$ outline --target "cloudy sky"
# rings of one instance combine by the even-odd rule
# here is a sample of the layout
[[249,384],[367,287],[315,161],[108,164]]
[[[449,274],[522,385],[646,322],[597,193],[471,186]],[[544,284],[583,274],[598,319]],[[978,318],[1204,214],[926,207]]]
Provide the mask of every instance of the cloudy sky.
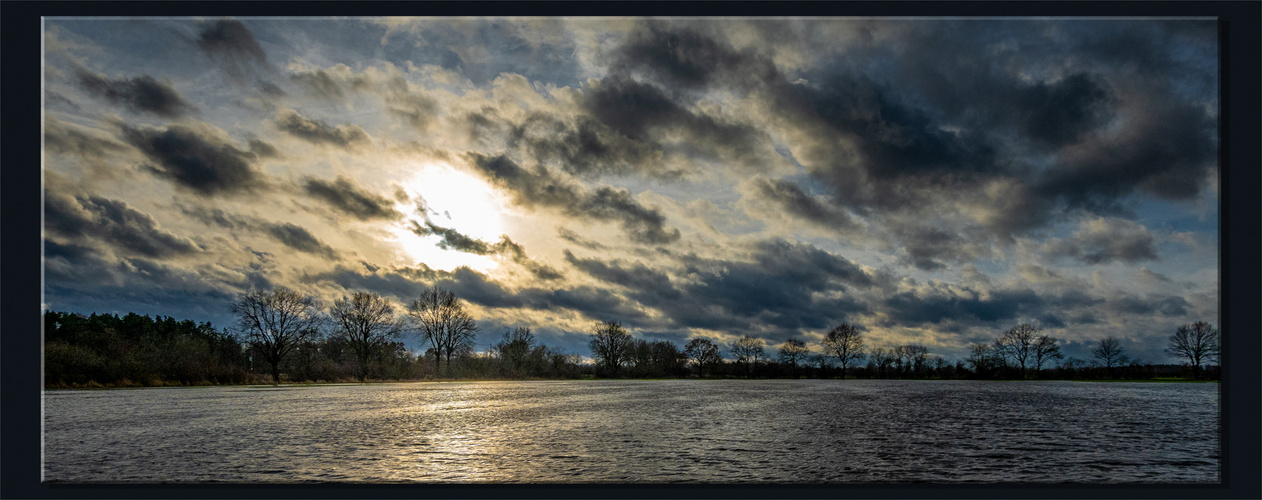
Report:
[[1218,48],[1214,20],[574,19],[557,18],[345,19],[46,19],[44,27],[44,307],[63,311],[159,314],[229,325],[228,303],[245,290],[285,285],[329,301],[365,289],[404,303],[432,284],[450,289],[472,305],[485,348],[513,325],[531,326],[546,344],[587,355],[586,334],[597,320],[620,320],[636,337],[682,342],[699,335],[727,343],[747,333],[775,345],[793,336],[816,348],[825,331],[843,321],[859,325],[872,345],[923,344],[950,360],[1020,322],[1038,324],[1080,359],[1097,340],[1113,334],[1142,361],[1164,362],[1163,341],[1179,324],[1200,320],[1218,324]]

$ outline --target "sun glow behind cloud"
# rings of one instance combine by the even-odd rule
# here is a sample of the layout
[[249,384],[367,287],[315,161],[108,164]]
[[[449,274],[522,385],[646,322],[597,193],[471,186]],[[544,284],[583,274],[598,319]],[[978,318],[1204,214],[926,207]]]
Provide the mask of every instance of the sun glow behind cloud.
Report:
[[397,210],[411,215],[405,223],[394,228],[395,240],[402,248],[405,256],[412,264],[423,263],[434,269],[449,271],[462,266],[485,272],[496,268],[500,263],[491,255],[480,255],[451,248],[442,248],[443,236],[435,234],[421,235],[414,231],[414,222],[424,228],[426,220],[437,226],[454,230],[492,245],[504,232],[503,215],[506,203],[496,191],[482,180],[444,164],[424,165],[412,179],[404,183],[404,189],[412,201],[395,205]]

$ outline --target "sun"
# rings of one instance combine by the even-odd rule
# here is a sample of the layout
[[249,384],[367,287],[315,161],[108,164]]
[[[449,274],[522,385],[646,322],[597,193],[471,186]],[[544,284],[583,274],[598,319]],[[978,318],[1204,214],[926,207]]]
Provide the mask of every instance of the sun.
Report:
[[503,214],[506,210],[505,200],[494,188],[481,179],[446,164],[431,164],[421,167],[415,176],[402,185],[411,201],[398,203],[395,209],[408,215],[405,222],[392,231],[406,258],[416,263],[423,263],[434,269],[449,271],[461,266],[484,272],[498,267],[498,261],[491,255],[483,255],[451,249],[443,249],[438,245],[444,238],[433,234],[422,236],[413,231],[412,221],[425,225],[426,217],[434,225],[454,230],[466,236],[480,240],[490,245],[498,241],[504,232]]

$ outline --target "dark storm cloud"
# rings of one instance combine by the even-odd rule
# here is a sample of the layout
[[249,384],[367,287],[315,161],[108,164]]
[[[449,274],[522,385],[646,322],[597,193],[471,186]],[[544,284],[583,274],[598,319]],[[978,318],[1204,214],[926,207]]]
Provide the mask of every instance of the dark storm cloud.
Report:
[[862,312],[868,309],[858,298],[844,292],[854,287],[866,287],[876,283],[875,279],[844,258],[830,254],[811,245],[769,239],[753,245],[753,261],[733,261],[684,256],[677,259],[683,265],[686,279],[672,280],[669,275],[640,264],[625,264],[578,257],[567,251],[566,258],[572,265],[595,278],[627,288],[629,297],[641,304],[662,310],[668,322],[664,326],[745,331],[755,324],[769,325],[792,331],[803,328],[824,328],[850,314]]
[[492,252],[490,245],[478,239],[467,236],[454,229],[440,227],[427,220],[423,226],[413,220],[413,232],[421,236],[432,235],[439,235],[441,239],[438,244],[440,248],[453,250],[480,255],[485,255]]
[[453,250],[480,255],[496,254],[505,256],[524,267],[537,278],[547,281],[561,279],[564,275],[549,266],[533,260],[526,253],[523,247],[510,239],[507,235],[502,235],[499,242],[491,244],[461,233],[455,229],[440,227],[427,219],[423,225],[412,220],[413,232],[421,236],[436,235],[442,239],[437,243],[440,248]]
[[203,24],[195,40],[201,50],[219,63],[221,68],[238,84],[248,87],[263,97],[270,98],[284,96],[285,92],[269,79],[278,72],[268,61],[266,53],[253,34],[242,22],[232,19],[223,19]]
[[94,239],[131,254],[157,258],[164,258],[190,254],[202,251],[200,247],[190,239],[178,236],[162,229],[150,215],[135,209],[124,202],[84,193],[66,193],[50,190],[45,193],[44,214],[45,229],[60,236],[74,240]]
[[889,297],[883,305],[890,320],[898,324],[922,325],[927,324],[939,324],[949,320],[956,323],[976,321],[989,323],[1011,320],[1026,312],[1039,311],[1045,300],[1032,290],[1001,290],[992,292],[986,296],[974,290],[966,290],[966,296],[961,297],[957,294],[944,293],[922,294],[911,292],[902,292]]
[[1117,261],[1132,263],[1158,259],[1154,238],[1146,228],[1138,224],[1121,219],[1098,219],[1084,225],[1069,238],[1049,240],[1044,246],[1043,253],[1051,258],[1062,257],[1072,258],[1088,264],[1105,264]]
[[926,225],[921,221],[895,220],[883,218],[882,225],[892,234],[892,238],[902,246],[901,260],[923,270],[932,271],[943,269],[950,263],[963,263],[972,260],[975,256],[966,250],[967,238],[956,232],[948,231],[932,225]]
[[1154,100],[1132,110],[1124,129],[1115,133],[1097,136],[1062,151],[1061,161],[1041,175],[1034,187],[1039,194],[1063,199],[1069,206],[1100,212],[1112,209],[1118,200],[1139,191],[1147,192],[1165,199],[1186,200],[1197,196],[1208,180],[1208,173],[1216,168],[1217,145],[1216,140],[1217,120],[1202,108],[1190,103],[1173,101],[1173,96],[1155,96]]
[[206,52],[216,54],[226,54],[261,63],[266,62],[266,54],[249,29],[239,21],[231,19],[223,19],[205,24],[197,39],[199,46]]
[[133,111],[149,113],[167,118],[175,118],[198,111],[196,106],[187,101],[168,82],[160,82],[148,75],[132,78],[112,79],[106,76],[93,73],[85,70],[78,74],[79,84],[90,93]]
[[310,196],[326,203],[340,211],[351,215],[360,220],[383,219],[394,219],[402,216],[393,207],[393,203],[388,199],[359,186],[350,179],[340,176],[335,180],[331,182],[313,178],[307,178],[302,185],[304,192]]
[[269,223],[263,226],[264,230],[274,238],[289,247],[307,253],[322,255],[328,259],[333,260],[337,258],[338,253],[329,246],[320,241],[305,228],[289,223],[283,222],[279,223]]
[[509,146],[523,146],[530,156],[544,162],[552,161],[568,173],[576,175],[628,174],[643,173],[660,177],[675,177],[679,173],[665,169],[661,157],[661,147],[654,143],[638,141],[616,134],[607,126],[589,117],[581,116],[569,123],[547,113],[533,113],[520,123],[511,124],[509,132]]
[[639,243],[656,244],[670,243],[680,238],[679,230],[665,228],[665,217],[658,209],[645,207],[634,200],[628,191],[605,186],[590,193],[573,184],[555,176],[542,165],[538,165],[533,171],[523,168],[505,156],[490,157],[476,153],[469,153],[465,156],[483,175],[512,192],[517,203],[526,206],[541,206],[562,208],[568,215],[606,220],[618,220],[632,240]]
[[659,210],[645,207],[634,200],[628,190],[604,186],[585,198],[566,208],[569,214],[579,216],[585,216],[609,220],[620,220],[624,228],[635,242],[657,244],[669,243],[680,239],[679,229],[665,229],[665,217]]
[[[1007,209],[986,221],[988,232],[1003,242],[1083,209],[1097,213],[1116,213],[1122,200],[1141,192],[1169,199],[1187,199],[1200,193],[1216,151],[1214,118],[1196,98],[1213,99],[1213,86],[1181,74],[1213,75],[1213,45],[1164,41],[1177,23],[1156,27],[1121,21],[1107,27],[1060,22],[943,22],[907,29],[904,23],[855,21],[852,27],[879,34],[888,43],[858,43],[825,53],[807,69],[793,75],[779,69],[768,55],[753,49],[737,50],[725,41],[679,23],[650,22],[614,51],[610,71],[635,73],[649,81],[634,83],[613,79],[618,92],[588,100],[594,115],[607,117],[611,126],[630,135],[641,134],[660,121],[682,119],[660,87],[695,92],[721,90],[760,98],[787,124],[814,139],[801,159],[813,176],[834,191],[830,201],[866,218],[870,213],[896,213],[916,217],[941,209],[941,202],[983,195],[989,181],[1009,183],[1000,202]],[[965,240],[908,249],[914,262],[927,269],[939,266],[938,250],[961,254]],[[815,222],[824,213],[786,189],[778,197],[789,212]],[[1051,166],[1035,168],[1028,162],[1055,152]],[[1196,85],[1204,94],[1188,97],[1173,90]],[[805,44],[811,34],[788,33],[783,36]],[[1187,54],[1188,50],[1205,52],[1205,59]]]
[[844,209],[825,199],[807,194],[796,184],[790,181],[782,179],[759,179],[754,182],[759,194],[764,198],[777,204],[787,212],[824,228],[842,232],[859,228],[858,223],[847,214]]
[[465,267],[460,267],[450,272],[434,270],[423,265],[417,268],[403,268],[381,269],[366,274],[356,269],[340,266],[331,271],[306,276],[303,280],[312,283],[331,282],[348,289],[364,289],[396,297],[402,300],[410,300],[425,287],[437,286],[450,290],[459,297],[481,306],[491,308],[521,308],[559,312],[565,310],[577,312],[594,319],[609,319],[616,318],[637,321],[643,320],[645,315],[628,302],[607,290],[585,286],[567,289],[547,288],[526,288],[511,290],[483,274]]
[[756,164],[763,160],[755,147],[768,144],[765,133],[746,124],[723,121],[710,116],[685,109],[656,85],[640,82],[621,75],[611,75],[600,81],[599,85],[585,92],[584,102],[587,112],[602,123],[632,141],[647,142],[675,139],[677,135],[682,134],[683,144],[690,152],[714,159],[732,159]]
[[276,222],[254,217],[229,213],[217,208],[186,207],[181,205],[180,209],[182,213],[205,224],[217,226],[230,230],[251,232],[263,234],[295,250],[324,257],[328,260],[338,260],[340,253],[321,241],[306,228],[287,222]]
[[371,141],[368,135],[361,127],[349,123],[335,126],[331,126],[322,121],[307,118],[293,110],[286,110],[281,112],[275,117],[274,122],[277,129],[314,144],[325,144],[346,149],[350,149]]
[[182,125],[170,125],[165,130],[149,127],[137,129],[124,124],[119,124],[122,138],[158,165],[147,168],[152,172],[200,195],[235,194],[256,189],[264,185],[263,177],[250,166],[255,154],[240,150],[230,144]]
[[1178,296],[1151,294],[1144,298],[1127,295],[1105,301],[1105,306],[1109,311],[1119,314],[1127,314],[1147,317],[1158,315],[1169,317],[1179,317],[1188,315],[1188,309],[1193,306],[1183,298]]
[[576,268],[602,281],[619,285],[635,290],[653,292],[677,299],[681,298],[681,294],[672,284],[669,276],[639,263],[624,267],[615,262],[608,263],[595,259],[581,259],[574,256],[569,250],[565,250],[564,254],[567,261]]
[[738,52],[726,44],[694,30],[686,28],[671,28],[661,23],[651,22],[643,29],[634,31],[616,54],[616,65],[627,69],[643,71],[672,85],[693,89],[707,86],[716,78],[730,78],[734,76],[750,77],[755,75],[731,75],[733,69],[751,69],[763,64],[763,73],[774,71],[774,67],[752,54]]

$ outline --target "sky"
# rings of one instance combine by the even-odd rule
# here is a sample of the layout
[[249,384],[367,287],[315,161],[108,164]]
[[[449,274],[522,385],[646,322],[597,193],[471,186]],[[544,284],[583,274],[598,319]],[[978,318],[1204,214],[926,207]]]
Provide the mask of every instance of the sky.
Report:
[[1083,360],[1102,337],[1117,336],[1134,359],[1166,363],[1165,340],[1180,324],[1219,321],[1218,32],[1213,19],[503,18],[44,18],[43,308],[58,311],[155,314],[232,326],[229,304],[243,292],[286,285],[328,303],[356,291],[371,291],[402,306],[433,285],[464,298],[479,324],[478,349],[486,349],[513,326],[530,326],[544,344],[583,355],[594,323],[619,320],[634,337],[683,343],[704,336],[726,345],[748,334],[775,345],[795,337],[817,351],[825,332],[843,322],[857,325],[871,347],[917,343],[948,359],[962,359],[970,343],[988,343],[1018,323],[1031,323],[1061,341],[1063,353]]

